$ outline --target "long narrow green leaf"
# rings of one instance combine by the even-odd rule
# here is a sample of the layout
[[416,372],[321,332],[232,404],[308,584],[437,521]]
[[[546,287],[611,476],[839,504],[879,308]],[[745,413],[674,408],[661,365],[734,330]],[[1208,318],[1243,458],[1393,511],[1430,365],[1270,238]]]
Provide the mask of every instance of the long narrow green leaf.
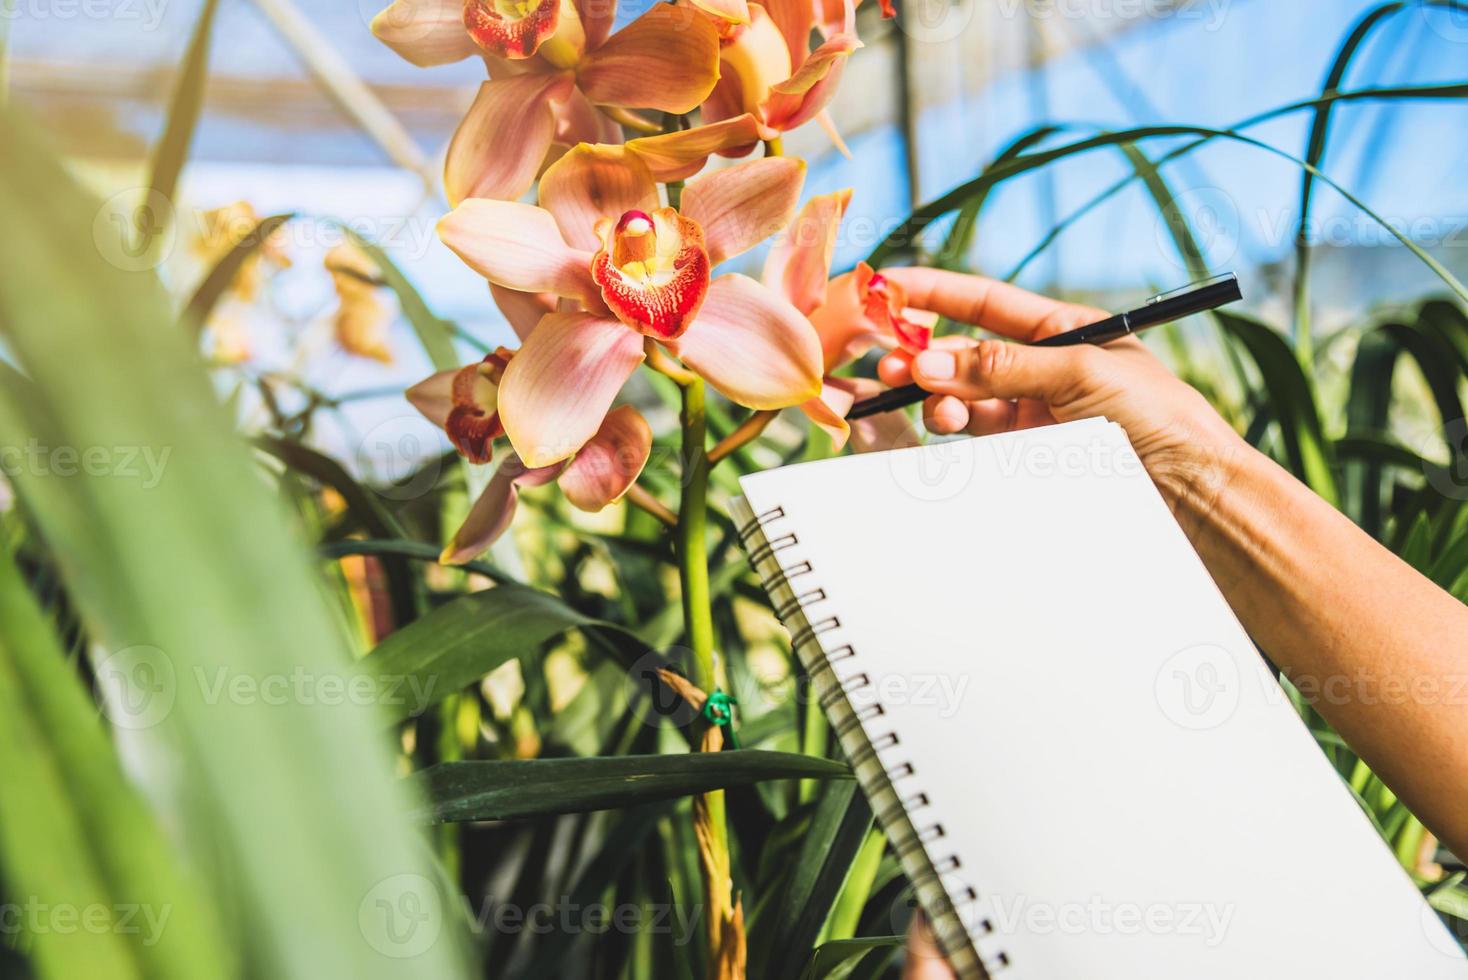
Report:
[[181,315],[180,322],[186,332],[192,335],[203,328],[217,303],[229,288],[248,259],[258,251],[276,230],[293,217],[290,212],[267,217],[258,222],[209,272],[197,288]]
[[[1371,329],[1360,338],[1352,366],[1346,408],[1348,433],[1383,432],[1387,430],[1395,370],[1399,348],[1387,333]],[[1375,459],[1351,459],[1343,463],[1343,508],[1370,535],[1379,537],[1382,529],[1383,463]]]
[[776,931],[775,939],[769,944],[763,975],[778,980],[796,980],[804,964],[800,959],[786,955],[789,950],[806,950],[813,947],[872,825],[873,816],[865,797],[854,783],[828,784],[817,803],[814,816],[774,920]]
[[[1311,358],[1309,299],[1309,264],[1311,247],[1308,236],[1314,178],[1312,172],[1306,171],[1301,176],[1299,220],[1295,237],[1296,259],[1294,290],[1294,332],[1298,354],[1306,364]],[[1338,90],[1350,65],[1361,46],[1377,25],[1407,7],[1406,3],[1395,0],[1374,8],[1360,19],[1339,49],[1322,86],[1322,96]],[[1334,103],[1324,103],[1314,110],[1304,159],[1313,166],[1322,167],[1327,146]]]
[[391,634],[358,663],[361,671],[396,687],[397,694],[385,708],[397,718],[415,715],[513,659],[537,651],[543,643],[575,627],[615,636],[612,644],[628,661],[652,652],[619,627],[579,613],[554,595],[522,585],[504,584],[454,599],[406,627]]
[[[295,440],[264,436],[256,441],[261,448],[291,468],[336,491],[342,498],[348,510],[371,536],[381,539],[403,538],[407,535],[398,521],[377,496],[354,479],[339,462]],[[394,625],[401,627],[417,618],[418,606],[416,581],[406,559],[399,555],[384,553],[382,557]]]
[[430,804],[420,815],[438,821],[509,819],[610,809],[679,798],[776,779],[817,778],[848,781],[852,774],[845,764],[792,753],[740,750],[722,752],[569,759],[475,761],[444,763],[414,775]]
[[436,370],[448,370],[461,366],[453,342],[455,332],[453,324],[435,315],[412,283],[381,247],[348,228],[347,233],[359,248],[366,252],[378,268],[384,284],[397,295],[401,310],[413,328]]
[[1280,335],[1266,325],[1240,315],[1219,311],[1216,317],[1226,332],[1237,340],[1255,363],[1267,391],[1286,450],[1290,468],[1319,495],[1333,503],[1338,499],[1330,445],[1325,437],[1313,387],[1288,345]]
[[[1468,97],[1468,83],[1392,86],[1334,93],[1318,98],[1292,103],[1263,112],[1235,123],[1229,131],[1247,129],[1289,114],[1327,104],[1341,102],[1458,99]],[[1005,277],[1006,281],[1013,281],[1067,230],[1100,206],[1128,188],[1139,176],[1135,173],[1117,181],[1054,224]],[[1154,162],[1158,168],[1186,156],[1211,143],[1216,136],[1206,135],[1198,139],[1169,151]]]
[[930,224],[958,207],[975,194],[985,192],[997,183],[1066,158],[1101,148],[1160,137],[1193,135],[1229,139],[1292,162],[1313,174],[1391,234],[1467,302],[1468,289],[1442,264],[1348,190],[1315,167],[1269,144],[1231,130],[1221,130],[1198,126],[1168,125],[1147,127],[1099,135],[1050,150],[1024,155],[956,188],[914,212],[876,247],[867,261],[879,267],[896,248],[912,246]]
[[[979,215],[989,196],[986,191],[975,195],[964,203],[955,222],[934,260],[934,264],[942,268],[961,269],[965,258],[972,250]],[[1060,131],[1060,126],[1043,125],[1031,129],[1014,140],[997,155],[989,168],[1011,160]]]
[[[64,978],[80,976],[190,978],[233,975],[236,964],[209,901],[185,875],[152,814],[125,779],[90,701],[10,557],[0,552],[0,745],[5,746],[6,776],[0,780],[0,862],[6,867],[10,897],[19,900],[34,895],[41,926],[30,938],[42,976]],[[45,917],[62,913],[104,920],[108,926],[67,932]],[[139,930],[122,929],[121,917],[137,915]]]
[[[8,224],[0,243],[0,319],[9,352],[33,383],[26,399],[0,393],[0,422],[6,438],[33,435],[84,454],[107,450],[112,465],[100,476],[95,464],[70,475],[21,467],[12,481],[48,545],[99,649],[98,670],[118,704],[145,706],[132,747],[146,756],[140,778],[167,780],[152,787],[238,932],[237,945],[251,974],[273,976],[464,977],[458,921],[431,906],[432,870],[408,817],[408,788],[395,781],[381,713],[349,692],[351,650],[323,598],[314,562],[216,398],[189,339],[180,334],[157,279],[108,264],[93,245],[92,228],[99,203],[71,181],[26,117],[0,109],[0,209]],[[400,906],[411,894],[428,915],[415,934],[422,949],[399,944],[383,910]],[[137,472],[144,449],[164,460],[152,478]]]
[[865,956],[874,950],[884,949],[890,950],[902,945],[903,936],[882,936],[836,940],[825,943],[815,949],[805,970],[801,975],[801,980],[822,980],[852,961]]
[[154,209],[165,205],[171,209],[176,205],[175,197],[179,179],[188,156],[202,108],[208,73],[208,58],[218,0],[205,0],[175,83],[164,133],[156,145],[152,157],[147,197],[137,214],[139,250],[145,250],[162,230],[162,217]]

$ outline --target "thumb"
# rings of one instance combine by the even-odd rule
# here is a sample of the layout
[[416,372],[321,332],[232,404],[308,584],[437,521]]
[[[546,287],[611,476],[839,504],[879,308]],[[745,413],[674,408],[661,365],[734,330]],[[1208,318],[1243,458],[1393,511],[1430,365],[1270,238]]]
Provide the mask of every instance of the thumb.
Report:
[[1031,347],[994,340],[983,340],[962,350],[927,350],[917,356],[912,363],[913,380],[930,392],[955,396],[967,402],[991,398],[1010,399],[1024,398],[1041,400],[1053,405],[1067,403],[1088,388],[1096,373],[1097,359],[1106,354],[1094,348],[1080,345],[1069,347]]

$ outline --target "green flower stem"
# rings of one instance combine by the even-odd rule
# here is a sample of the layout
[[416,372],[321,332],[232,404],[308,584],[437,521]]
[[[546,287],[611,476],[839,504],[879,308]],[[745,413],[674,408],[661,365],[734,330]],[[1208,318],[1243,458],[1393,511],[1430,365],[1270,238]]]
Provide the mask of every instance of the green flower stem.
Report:
[[693,654],[690,680],[704,691],[711,692],[719,686],[715,674],[707,547],[707,499],[710,465],[706,448],[705,390],[703,379],[695,377],[682,385],[682,448],[684,471],[677,532],[686,637]]
[[[682,430],[683,480],[676,533],[686,639],[691,650],[690,679],[698,688],[710,693],[721,688],[714,656],[714,638],[708,563],[707,532],[707,499],[710,465],[706,449],[705,385],[701,378],[691,375],[679,381],[682,397],[681,426]],[[716,790],[704,796],[714,834],[715,846],[727,857],[728,849],[724,793]],[[713,909],[722,907],[720,899],[710,894]]]

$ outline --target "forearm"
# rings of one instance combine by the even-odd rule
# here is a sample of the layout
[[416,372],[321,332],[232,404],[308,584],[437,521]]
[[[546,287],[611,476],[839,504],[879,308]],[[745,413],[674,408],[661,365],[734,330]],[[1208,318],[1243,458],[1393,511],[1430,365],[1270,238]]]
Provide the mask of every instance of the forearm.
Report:
[[1250,635],[1396,794],[1457,854],[1468,854],[1468,809],[1461,805],[1468,791],[1468,609],[1375,541],[1272,461],[1242,443],[1215,462],[1213,473],[1174,499],[1180,521]]

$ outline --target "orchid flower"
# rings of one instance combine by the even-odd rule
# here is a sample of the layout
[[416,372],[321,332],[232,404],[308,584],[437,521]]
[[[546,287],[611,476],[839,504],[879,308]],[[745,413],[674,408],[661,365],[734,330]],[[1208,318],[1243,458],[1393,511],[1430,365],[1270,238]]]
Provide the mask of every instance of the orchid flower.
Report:
[[837,88],[844,66],[851,53],[862,46],[855,33],[854,4],[845,0],[841,20],[816,50],[810,50],[810,36],[817,19],[816,5],[808,0],[766,0],[762,3],[748,3],[744,0],[689,0],[709,14],[720,29],[720,79],[701,109],[705,123],[750,116],[761,139],[771,141],[817,117],[844,153],[845,148],[825,112]]
[[331,278],[340,303],[333,317],[333,329],[338,345],[349,354],[375,360],[385,364],[392,363],[392,352],[387,337],[392,315],[380,295],[380,269],[360,248],[349,242],[344,242],[329,250],[323,263]]
[[[579,509],[595,512],[621,498],[638,478],[648,459],[652,442],[651,428],[635,407],[623,406],[606,413],[592,438],[569,460],[539,468],[527,468],[518,456],[511,455],[496,471],[439,559],[442,564],[462,564],[484,551],[508,528],[514,515],[520,486],[540,486],[555,479],[566,498]],[[444,430],[460,455],[473,464],[490,463],[494,440],[505,433],[498,414],[498,388],[514,352],[501,348],[479,363],[437,373],[408,389],[407,398],[424,416]]]
[[821,340],[824,376],[820,394],[799,406],[811,421],[830,434],[838,451],[850,436],[860,450],[916,444],[910,426],[902,413],[890,413],[851,424],[844,417],[856,400],[874,395],[879,388],[874,381],[834,376],[836,370],[876,346],[918,352],[929,347],[936,318],[929,312],[907,308],[905,292],[862,261],[852,272],[829,278],[839,227],[853,192],[848,189],[811,198],[786,230],[778,238],[767,259],[762,277],[766,287],[783,295],[810,320]]
[[471,197],[515,199],[529,188],[556,146],[620,140],[620,131],[607,114],[642,108],[683,115],[703,103],[719,78],[718,35],[711,21],[691,10],[659,2],[621,30],[611,34],[616,0],[396,0],[372,21],[375,36],[418,66],[444,64],[480,53],[490,72],[449,146],[445,168],[445,191],[452,205]]
[[540,318],[505,371],[498,390],[498,416],[518,454],[532,470],[571,457],[594,436],[619,390],[644,358],[646,345],[659,344],[735,403],[759,410],[798,405],[820,393],[821,344],[809,321],[785,299],[744,275],[710,275],[716,265],[747,250],[787,225],[795,210],[805,164],[789,158],[761,158],[714,171],[687,182],[679,209],[661,206],[653,175],[641,158],[623,147],[580,145],[547,170],[540,183],[540,206],[475,198],[463,203],[440,222],[440,238],[469,265],[504,291],[532,294],[514,302],[535,303],[534,293],[561,296],[560,309]]

